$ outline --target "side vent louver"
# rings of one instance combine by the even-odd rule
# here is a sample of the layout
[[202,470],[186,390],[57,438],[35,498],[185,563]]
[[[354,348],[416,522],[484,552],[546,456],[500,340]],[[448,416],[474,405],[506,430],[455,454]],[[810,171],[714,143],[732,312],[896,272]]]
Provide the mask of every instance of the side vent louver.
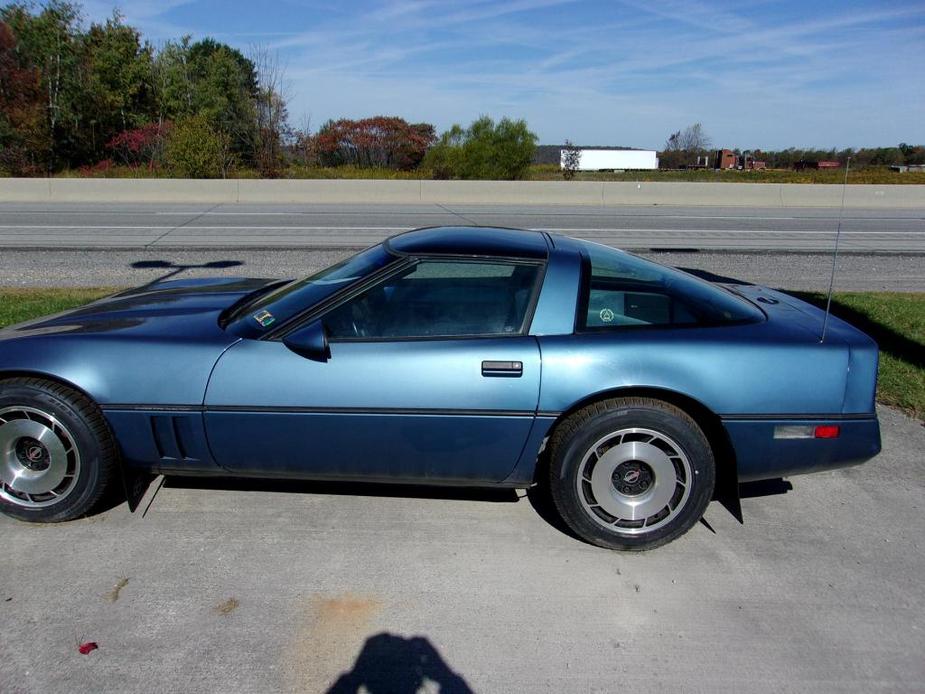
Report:
[[159,457],[165,460],[180,460],[195,461],[200,459],[191,452],[193,438],[189,420],[189,416],[155,415],[150,418],[153,441]]

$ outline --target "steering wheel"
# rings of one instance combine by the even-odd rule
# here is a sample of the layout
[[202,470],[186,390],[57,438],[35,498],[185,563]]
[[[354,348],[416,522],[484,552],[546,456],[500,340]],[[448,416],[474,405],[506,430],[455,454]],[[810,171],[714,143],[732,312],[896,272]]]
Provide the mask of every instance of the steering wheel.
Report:
[[350,324],[354,337],[369,337],[369,331],[368,327],[372,316],[372,311],[366,301],[361,300],[355,302],[351,307],[351,313]]

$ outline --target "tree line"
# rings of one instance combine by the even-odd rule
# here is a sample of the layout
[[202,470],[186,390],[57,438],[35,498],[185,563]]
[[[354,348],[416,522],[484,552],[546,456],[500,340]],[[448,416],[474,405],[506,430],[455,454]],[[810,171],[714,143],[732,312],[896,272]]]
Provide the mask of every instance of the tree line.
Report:
[[[736,148],[732,150],[737,155],[746,155],[751,159],[764,161],[769,168],[792,168],[795,163],[806,161],[838,161],[843,167],[850,157],[852,167],[859,168],[879,166],[925,164],[925,146],[901,143],[894,147],[829,149],[817,148],[789,148],[781,150],[743,149]],[[717,149],[701,123],[696,123],[669,135],[660,156],[660,168],[675,169],[695,164],[698,158],[708,155],[712,157]]]
[[208,38],[193,42],[189,37],[167,42],[157,49],[116,13],[105,22],[83,27],[79,5],[60,0],[52,0],[36,11],[33,5],[15,3],[0,8],[0,167],[11,174],[34,175],[109,161],[131,165],[160,163],[162,158],[177,165],[196,159],[195,152],[182,151],[183,142],[200,142],[203,153],[210,155],[206,174],[219,174],[236,161],[272,176],[279,164],[286,127],[285,103],[279,90],[278,70],[265,51],[246,56],[236,49]]
[[438,139],[434,125],[381,116],[357,120],[330,120],[313,133],[296,130],[289,125],[283,71],[267,49],[254,48],[247,54],[210,38],[193,41],[188,36],[155,47],[117,13],[102,23],[83,24],[80,5],[64,0],[52,0],[38,9],[32,4],[15,3],[0,7],[0,172],[9,175],[45,175],[74,168],[91,175],[114,167],[147,168],[163,174],[187,177],[224,177],[236,168],[253,170],[262,177],[278,177],[286,165],[379,167],[410,171],[423,166],[440,178],[522,178],[531,161],[537,138],[522,120],[479,118],[467,128],[455,125]]
[[[289,125],[284,71],[269,50],[257,47],[244,52],[210,38],[194,41],[188,36],[154,46],[116,12],[108,20],[84,25],[80,6],[67,0],[50,0],[39,7],[19,2],[0,7],[0,175],[36,176],[76,169],[87,175],[104,174],[112,168],[145,169],[156,175],[201,178],[230,176],[236,168],[264,177],[284,176],[289,167],[327,167],[386,168],[439,178],[484,179],[523,179],[535,157],[537,137],[523,120],[478,118],[468,126],[454,125],[439,136],[431,123],[410,123],[396,116],[330,120],[314,132]],[[896,147],[853,150],[819,150],[745,151],[749,156],[766,161],[769,167],[785,168],[800,160],[852,158],[853,166],[925,163],[925,147],[901,144]],[[693,164],[698,154],[706,154],[714,146],[699,123],[670,135],[660,156],[663,169]]]

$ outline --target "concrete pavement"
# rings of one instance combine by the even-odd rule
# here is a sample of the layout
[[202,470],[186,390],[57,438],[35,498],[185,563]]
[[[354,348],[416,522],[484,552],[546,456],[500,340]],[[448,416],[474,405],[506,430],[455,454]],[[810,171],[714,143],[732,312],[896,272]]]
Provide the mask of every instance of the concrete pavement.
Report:
[[[745,488],[743,526],[715,501],[701,524],[679,541],[647,554],[621,554],[593,548],[564,535],[515,494],[289,483],[170,480],[133,515],[122,505],[82,521],[38,527],[0,518],[4,549],[0,572],[0,685],[3,692],[324,692],[345,672],[371,685],[372,674],[388,672],[414,682],[422,651],[430,655],[432,677],[480,692],[832,692],[923,691],[925,676],[923,509],[925,432],[920,423],[881,409],[885,453],[864,466]],[[76,646],[94,640],[100,648],[85,657]]]

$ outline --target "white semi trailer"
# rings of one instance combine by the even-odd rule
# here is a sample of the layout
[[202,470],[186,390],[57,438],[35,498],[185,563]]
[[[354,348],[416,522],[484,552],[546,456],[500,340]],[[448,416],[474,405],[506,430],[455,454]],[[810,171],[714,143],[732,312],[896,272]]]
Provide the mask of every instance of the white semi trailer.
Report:
[[[598,149],[581,149],[578,169],[584,171],[619,170],[653,170],[658,169],[658,159],[656,151],[648,150],[620,150]],[[565,168],[566,150],[562,149],[560,153],[560,167]]]

